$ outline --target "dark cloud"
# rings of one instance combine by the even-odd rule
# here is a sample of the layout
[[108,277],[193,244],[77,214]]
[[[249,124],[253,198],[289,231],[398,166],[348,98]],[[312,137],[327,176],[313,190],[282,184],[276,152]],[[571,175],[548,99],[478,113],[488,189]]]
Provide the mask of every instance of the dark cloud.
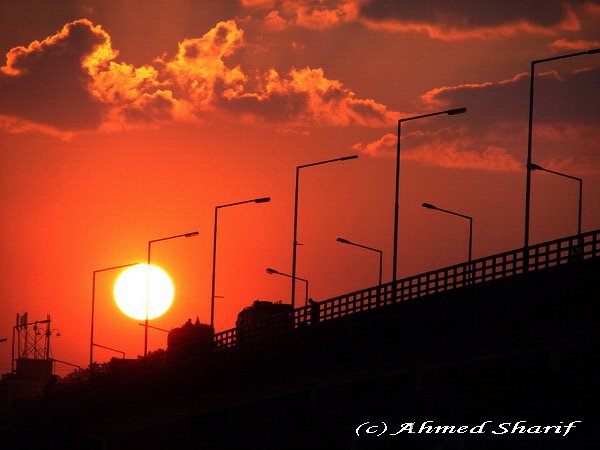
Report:
[[270,122],[281,124],[296,121],[300,118],[308,116],[309,108],[309,97],[307,92],[299,92],[297,93],[273,93],[266,98],[262,98],[255,96],[247,96],[228,99],[220,96],[217,100],[217,106],[238,115],[259,117]]
[[[423,109],[433,111],[462,106],[469,108],[467,114],[454,117],[440,116],[432,120],[415,122],[403,128],[402,143],[404,150],[403,157],[429,164],[452,168],[510,171],[523,170],[526,157],[529,102],[529,73],[521,73],[508,80],[441,87],[431,90],[422,96]],[[535,82],[534,121],[534,162],[556,170],[568,170],[579,174],[600,171],[600,155],[597,150],[600,137],[598,122],[600,115],[600,70],[592,68],[566,71],[538,73]],[[355,148],[371,156],[392,156],[397,139],[394,135],[388,134],[372,142],[356,144]]]
[[[600,140],[598,121],[600,114],[600,69],[567,70],[556,72],[542,72],[539,66],[535,84],[533,133],[536,160],[541,163],[549,161],[557,164],[568,160],[575,164],[593,159],[600,163],[597,144]],[[469,136],[482,144],[503,148],[517,160],[524,161],[526,152],[529,103],[529,75],[525,73],[506,81],[444,88],[425,95],[424,99],[432,105],[466,105],[469,109]]]
[[103,109],[100,103],[93,98],[87,87],[92,78],[82,64],[85,58],[91,54],[97,46],[106,43],[107,36],[96,29],[87,21],[82,20],[66,25],[61,32],[41,42],[35,41],[27,47],[15,47],[7,55],[7,62],[0,73],[0,113],[9,115],[67,130],[97,127],[100,122]]
[[342,126],[354,125],[365,126],[390,126],[396,116],[383,105],[372,100],[359,98],[339,81],[326,78],[322,69],[307,68],[301,70],[293,69],[285,76],[281,76],[273,69],[267,74],[258,77],[261,81],[258,86],[245,85],[238,95],[224,95],[227,91],[222,87],[216,87],[215,105],[222,109],[249,116],[254,116],[276,122],[286,122],[297,125],[305,125],[309,123]]
[[[139,66],[117,61],[118,52],[113,49],[110,36],[102,28],[82,19],[68,24],[59,32],[41,42],[34,41],[27,47],[15,47],[7,55],[7,63],[0,71],[0,94],[4,96],[0,116],[24,119],[39,126],[50,126],[57,130],[68,131],[90,128],[121,129],[128,126],[143,127],[174,120],[209,119],[216,111],[221,121],[228,114],[299,126],[318,124],[338,126],[388,126],[396,116],[386,106],[371,99],[359,98],[338,80],[327,78],[322,68],[293,69],[283,76],[273,69],[263,73],[246,74],[240,65],[230,66],[228,58],[244,47],[244,31],[233,21],[220,22],[200,38],[187,38],[179,43],[179,50],[173,58],[159,57],[150,65]],[[13,120],[6,120],[0,123],[5,128],[22,131],[25,125]]]
[[[566,122],[583,125],[595,125],[600,115],[600,69],[587,69],[556,72],[544,72],[539,65],[536,70],[534,109],[536,122],[549,123]],[[431,104],[452,105],[468,105],[470,113],[475,113],[477,122],[485,124],[526,121],[529,107],[529,76],[527,72],[505,81],[447,87],[433,90],[423,96],[424,101]]]
[[[418,1],[405,1],[371,0],[361,7],[361,13],[366,18],[378,21],[387,20],[412,21],[437,24],[449,27],[465,28],[474,27],[490,27],[522,20],[544,27],[552,27],[561,23],[565,18],[564,2],[553,0],[544,1],[544,3],[519,0],[508,0],[492,2],[482,2],[478,0],[434,0],[426,2]],[[577,1],[570,4],[583,4],[585,1]]]
[[150,124],[154,122],[168,121],[173,119],[173,115],[174,101],[169,92],[157,92],[152,95],[144,94],[139,97],[136,101],[124,106],[117,111],[126,122],[133,123],[143,123]]

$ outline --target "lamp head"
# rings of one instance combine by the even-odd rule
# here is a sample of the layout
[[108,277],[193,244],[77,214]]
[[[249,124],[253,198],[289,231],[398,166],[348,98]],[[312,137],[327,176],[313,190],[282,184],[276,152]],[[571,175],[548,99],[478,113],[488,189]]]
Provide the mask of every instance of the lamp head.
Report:
[[423,202],[422,207],[429,209],[439,209],[436,206],[428,203],[424,203]]
[[447,114],[449,115],[453,115],[462,114],[467,112],[467,108],[465,107],[460,107],[462,108],[451,109],[446,111]]
[[351,242],[343,238],[338,238],[335,240],[341,243],[347,244],[351,244],[349,243]]
[[358,155],[350,155],[352,156],[348,156],[340,158],[340,161],[342,161],[354,159],[358,158]]
[[276,270],[271,268],[267,268],[266,271],[267,273],[272,274],[277,274],[280,273]]
[[194,231],[194,232],[187,233],[183,236],[187,237],[185,238],[190,237],[194,237],[200,234],[199,233],[198,231]]
[[588,49],[587,54],[591,54],[600,53],[600,48],[596,48],[594,49],[589,50]]
[[265,197],[263,198],[258,198],[253,201],[256,203],[263,203],[270,202],[270,197]]

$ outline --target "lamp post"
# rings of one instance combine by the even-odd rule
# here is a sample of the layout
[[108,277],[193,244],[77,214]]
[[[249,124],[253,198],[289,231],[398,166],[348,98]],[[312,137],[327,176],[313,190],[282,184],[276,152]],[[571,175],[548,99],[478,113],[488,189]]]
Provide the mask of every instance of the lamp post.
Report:
[[455,115],[465,113],[468,109],[465,107],[461,107],[437,112],[410,117],[398,120],[396,162],[395,189],[394,231],[393,252],[393,265],[392,274],[394,285],[394,292],[396,288],[397,274],[398,244],[398,232],[399,210],[399,185],[401,137],[401,124],[408,121],[445,114],[450,115]]
[[583,179],[563,173],[544,168],[536,164],[529,164],[527,168],[531,171],[536,170],[542,171],[561,176],[567,178],[575,180],[579,182],[579,191],[578,214],[578,222],[577,233],[579,237],[581,234],[582,212],[582,199],[583,183]]
[[347,156],[298,166],[296,167],[295,188],[294,224],[293,227],[293,240],[292,263],[292,272],[291,276],[292,280],[291,297],[291,304],[293,309],[295,305],[295,288],[296,270],[297,246],[299,245],[297,242],[297,231],[298,209],[299,187],[299,180],[300,170],[304,168],[320,165],[341,161],[344,161],[358,158],[358,155]]
[[470,263],[472,259],[472,224],[473,220],[472,217],[451,211],[437,207],[437,206],[427,203],[422,203],[422,207],[429,209],[436,210],[464,218],[469,220],[469,234],[468,257],[468,262]]
[[533,117],[534,89],[535,68],[536,64],[579,56],[600,53],[600,48],[542,59],[531,61],[530,70],[530,84],[529,107],[528,136],[527,158],[526,169],[526,187],[525,210],[524,241],[524,267],[526,271],[528,267],[528,259],[530,219],[531,180],[532,162],[532,139]]
[[139,263],[130,263],[128,264],[111,267],[106,268],[93,271],[92,293],[91,316],[91,328],[90,347],[89,368],[92,369],[93,359],[93,349],[96,344],[94,344],[94,325],[95,303],[95,296],[96,274],[98,273],[133,266]]
[[336,239],[336,241],[341,243],[351,245],[379,253],[379,270],[378,285],[382,285],[382,267],[383,251],[370,247],[361,244],[355,243],[343,238],[340,237]]
[[[307,305],[309,294],[309,281],[306,279],[298,277],[295,277],[296,280],[299,280],[305,282],[306,286],[305,287],[305,306]],[[272,268],[268,268],[267,267],[266,272],[270,274],[275,274],[283,276],[290,278],[293,276],[279,271]]]
[[188,238],[197,236],[200,233],[197,231],[190,232],[181,234],[158,239],[148,241],[147,266],[148,266],[147,285],[146,308],[145,326],[144,347],[144,357],[148,356],[147,355],[148,337],[148,330],[149,326],[148,321],[148,314],[150,295],[149,289],[150,287],[150,276],[151,254],[151,245],[156,242],[164,241],[184,237]]
[[[149,328],[156,330],[161,331],[168,333],[171,331],[163,328],[162,328],[150,325],[148,325],[148,329]],[[142,326],[146,326],[145,325],[144,323],[138,323],[138,325]]]
[[212,261],[212,274],[210,308],[211,306],[210,315],[210,326],[214,328],[214,301],[216,297],[215,295],[216,265],[217,239],[217,233],[218,213],[219,209],[249,203],[263,203],[270,202],[270,197],[261,197],[263,198],[258,198],[242,201],[221,205],[215,207],[214,220],[213,252]]
[[94,346],[108,350],[112,351],[116,353],[120,353],[122,355],[122,359],[125,359],[125,352],[124,352],[120,350],[94,343],[93,346]]

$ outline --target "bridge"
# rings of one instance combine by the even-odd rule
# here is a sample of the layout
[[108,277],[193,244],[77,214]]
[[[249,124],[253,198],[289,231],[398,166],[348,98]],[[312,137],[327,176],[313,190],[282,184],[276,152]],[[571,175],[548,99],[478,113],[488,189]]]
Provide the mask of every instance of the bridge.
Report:
[[[528,251],[522,248],[435,270],[378,286],[372,287],[319,302],[318,306],[319,312],[315,314],[312,306],[306,306],[295,309],[292,320],[295,328],[310,324],[326,322],[346,316],[450,291],[556,267],[578,261],[597,257],[599,251],[598,230],[587,233],[568,237],[531,246]],[[233,347],[237,344],[239,332],[243,333],[246,339],[259,339],[268,338],[289,329],[289,320],[286,316],[263,321],[260,325],[244,330],[234,328],[215,334],[215,350]]]
[[[105,449],[147,448],[154,449],[283,449],[376,449],[398,448],[475,449],[588,448],[597,441],[600,320],[598,277],[600,266],[600,229],[447,267],[318,302],[244,328],[227,330],[215,335],[212,348],[190,345],[186,352],[160,353],[50,393],[40,402],[15,409],[3,422],[9,448],[27,448],[44,443],[42,448]],[[428,421],[436,425],[475,427],[487,421],[488,434],[395,433],[405,424],[414,423],[416,427]],[[575,421],[575,427],[565,436],[561,433],[535,433],[544,426],[564,426]],[[503,435],[492,434],[501,424],[521,422],[528,424]],[[391,429],[380,436],[357,432],[357,428],[366,423],[379,433],[384,424]]]

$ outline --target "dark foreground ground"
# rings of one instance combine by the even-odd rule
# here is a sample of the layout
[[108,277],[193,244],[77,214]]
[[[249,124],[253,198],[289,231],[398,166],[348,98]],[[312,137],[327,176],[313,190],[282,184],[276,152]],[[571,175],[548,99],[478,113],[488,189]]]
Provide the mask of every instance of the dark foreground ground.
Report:
[[[1,449],[389,449],[595,449],[600,436],[599,389],[600,314],[598,280],[600,261],[594,259],[470,287],[299,329],[270,340],[215,353],[196,351],[143,361],[78,384],[56,389],[39,402],[16,405],[0,421]],[[427,426],[466,426],[466,433],[418,432],[425,421]]]

